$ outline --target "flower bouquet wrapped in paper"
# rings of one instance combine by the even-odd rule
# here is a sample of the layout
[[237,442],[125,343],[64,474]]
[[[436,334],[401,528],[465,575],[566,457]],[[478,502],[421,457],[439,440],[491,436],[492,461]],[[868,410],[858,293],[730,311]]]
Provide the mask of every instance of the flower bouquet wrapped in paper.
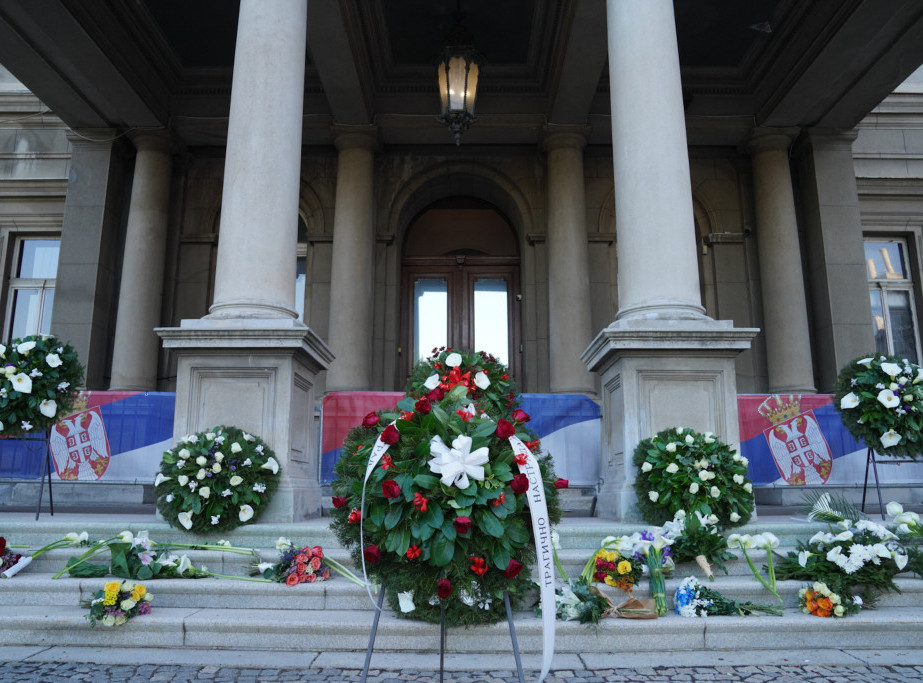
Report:
[[774,605],[760,604],[749,602],[739,602],[728,598],[719,592],[703,585],[695,577],[688,577],[680,583],[674,593],[674,606],[676,614],[685,617],[729,616],[771,615],[776,616],[782,616],[782,610]]

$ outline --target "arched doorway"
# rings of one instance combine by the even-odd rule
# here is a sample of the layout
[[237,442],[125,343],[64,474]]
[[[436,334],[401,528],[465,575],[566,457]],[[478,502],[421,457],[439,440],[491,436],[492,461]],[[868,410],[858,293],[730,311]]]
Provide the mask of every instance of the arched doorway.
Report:
[[442,199],[427,206],[408,226],[403,244],[402,267],[402,370],[408,374],[417,360],[429,356],[434,348],[442,346],[487,351],[508,365],[514,377],[519,374],[520,356],[520,263],[518,241],[510,221],[492,204],[476,198],[457,196]]

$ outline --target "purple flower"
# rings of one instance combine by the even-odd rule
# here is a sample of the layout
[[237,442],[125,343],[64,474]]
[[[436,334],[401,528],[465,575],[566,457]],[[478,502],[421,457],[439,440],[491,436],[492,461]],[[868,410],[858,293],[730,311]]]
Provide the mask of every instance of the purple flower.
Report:
[[150,603],[146,601],[142,601],[138,606],[138,611],[136,612],[140,615],[146,615],[151,613],[151,607]]
[[232,465],[230,468],[231,472],[236,471],[236,467]]

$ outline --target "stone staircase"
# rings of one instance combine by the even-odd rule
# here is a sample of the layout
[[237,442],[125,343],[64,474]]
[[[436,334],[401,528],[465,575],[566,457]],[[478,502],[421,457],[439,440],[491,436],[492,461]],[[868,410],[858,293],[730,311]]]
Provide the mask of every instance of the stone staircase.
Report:
[[[373,616],[373,606],[364,589],[335,574],[329,582],[296,586],[216,579],[151,580],[145,583],[154,596],[152,613],[119,628],[90,628],[78,603],[100,589],[105,579],[50,578],[80,548],[47,552],[14,579],[0,581],[0,608],[4,614],[0,642],[5,647],[134,648],[151,651],[232,650],[299,651],[338,653],[361,667]],[[923,633],[923,581],[904,574],[897,581],[903,593],[884,594],[878,608],[846,619],[818,619],[794,609],[800,582],[779,582],[786,609],[783,617],[723,617],[687,620],[671,613],[657,620],[606,619],[595,628],[559,621],[556,626],[556,650],[561,661],[589,654],[600,656],[624,652],[679,653],[690,650],[723,652],[744,650],[916,648]],[[73,531],[87,531],[91,539],[111,537],[123,529],[147,530],[154,541],[209,542],[217,539],[192,538],[149,516],[45,515],[36,523],[29,514],[5,513],[0,520],[0,533],[11,543],[29,543],[33,549]],[[320,519],[296,524],[260,524],[241,528],[226,537],[233,545],[256,548],[267,562],[276,560],[275,540],[282,535],[300,544],[322,545],[329,555],[346,563],[347,555],[328,528],[328,520]],[[567,518],[559,526],[562,565],[574,578],[605,535],[630,533],[642,526],[589,518]],[[375,653],[438,653],[439,626],[397,618],[387,610],[380,621]],[[506,623],[448,631],[447,652],[451,654],[477,653],[510,656],[510,638]],[[712,586],[731,598],[771,604],[772,600],[742,559],[728,562],[729,575],[718,574]],[[770,531],[780,537],[783,552],[824,526],[795,520],[763,518],[742,532]],[[222,552],[190,551],[195,564],[223,574],[246,576],[251,557]],[[541,620],[531,611],[521,611],[514,616],[519,645],[529,662],[542,648]],[[680,565],[667,585],[669,594],[686,575],[702,576],[695,565]],[[754,559],[761,566],[765,555],[757,550]],[[646,580],[636,594],[647,597]]]

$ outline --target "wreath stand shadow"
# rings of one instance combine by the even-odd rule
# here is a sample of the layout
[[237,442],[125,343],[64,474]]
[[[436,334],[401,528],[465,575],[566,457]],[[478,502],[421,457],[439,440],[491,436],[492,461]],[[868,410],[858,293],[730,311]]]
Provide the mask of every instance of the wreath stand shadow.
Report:
[[885,460],[878,460],[876,457],[876,451],[872,448],[868,446],[862,500],[860,511],[864,513],[869,479],[869,467],[871,466],[875,482],[875,486],[879,503],[881,519],[885,521],[885,508],[883,502],[877,468],[878,464],[885,465],[911,464],[917,461],[911,458],[905,459],[895,459],[889,458]]
[[[385,593],[385,587],[381,586],[378,593],[377,606],[371,630],[369,642],[360,683],[366,683],[375,641]],[[504,590],[504,600],[512,644],[512,649],[516,664],[519,683],[524,683],[524,677],[519,647],[514,625],[512,611],[508,592]],[[444,661],[446,638],[445,609],[444,604],[441,608],[440,633],[440,649],[439,682],[443,683],[444,671]]]

